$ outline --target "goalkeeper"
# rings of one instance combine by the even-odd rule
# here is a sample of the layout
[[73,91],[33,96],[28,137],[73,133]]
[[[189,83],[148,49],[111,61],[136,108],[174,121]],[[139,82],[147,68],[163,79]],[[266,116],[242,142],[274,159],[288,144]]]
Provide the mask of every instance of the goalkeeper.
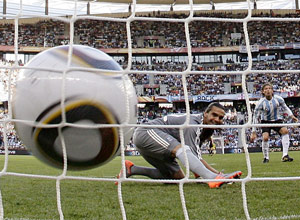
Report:
[[[184,128],[183,132],[185,145],[183,147],[180,141],[180,135],[179,128],[162,128],[138,127],[133,136],[133,142],[140,153],[148,163],[149,162],[155,168],[136,166],[131,161],[125,160],[126,171],[126,177],[129,177],[133,175],[143,175],[153,179],[181,179],[185,177],[183,172],[176,160],[176,157],[184,166],[186,162],[185,160],[184,149],[186,152],[190,170],[197,176],[199,176],[204,179],[226,179],[239,178],[243,172],[238,171],[228,174],[224,174],[211,167],[201,156],[200,148],[204,142],[210,139],[215,129],[208,128],[190,127]],[[199,125],[203,124],[210,125],[219,125],[223,124],[223,118],[225,114],[225,109],[220,103],[211,103],[206,109],[203,114],[197,115],[190,115],[190,124],[195,125]],[[181,125],[185,123],[186,119],[186,115],[170,115],[162,118],[156,119],[149,122],[146,124],[153,125]],[[211,182],[207,182],[210,188],[217,188],[226,182]]]

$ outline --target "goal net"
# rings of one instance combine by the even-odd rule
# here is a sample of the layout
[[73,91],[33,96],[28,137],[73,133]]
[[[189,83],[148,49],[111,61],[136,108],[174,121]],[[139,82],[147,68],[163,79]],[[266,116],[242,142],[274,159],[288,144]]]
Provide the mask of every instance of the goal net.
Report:
[[[15,177],[15,181],[26,179],[41,180],[40,189],[46,181],[53,181],[52,188],[42,189],[49,194],[42,196],[43,200],[31,201],[42,206],[45,200],[49,202],[49,211],[42,207],[50,218],[71,219],[107,219],[116,212],[121,213],[116,216],[125,219],[153,219],[160,215],[165,219],[178,219],[215,219],[211,215],[218,211],[216,219],[228,212],[232,212],[234,216],[229,215],[224,219],[300,219],[300,214],[296,208],[299,204],[296,198],[289,205],[297,204],[293,212],[278,209],[274,217],[272,205],[264,200],[268,205],[256,206],[254,197],[259,197],[262,190],[256,191],[260,182],[268,182],[266,192],[281,182],[288,183],[300,181],[300,175],[295,171],[292,176],[286,176],[285,171],[288,167],[281,167],[278,174],[264,176],[268,167],[258,168],[252,166],[254,158],[249,154],[249,132],[254,126],[258,129],[266,125],[252,123],[252,106],[250,100],[259,97],[260,85],[252,83],[272,81],[275,85],[284,73],[284,79],[297,79],[300,72],[299,68],[292,68],[285,62],[278,68],[269,55],[260,58],[265,64],[260,66],[257,54],[262,46],[264,50],[278,49],[282,43],[289,49],[299,48],[299,43],[294,43],[295,38],[299,39],[299,18],[296,13],[290,16],[288,12],[277,16],[270,10],[259,12],[253,9],[253,1],[247,0],[248,9],[239,13],[196,11],[192,0],[188,1],[189,11],[166,13],[158,11],[145,14],[136,12],[137,1],[133,0],[130,6],[131,12],[116,16],[78,15],[76,9],[79,1],[71,1],[75,6],[74,14],[65,17],[45,15],[41,16],[30,14],[33,18],[27,24],[23,24],[24,11],[21,0],[19,12],[13,15],[5,14],[0,15],[4,18],[1,22],[3,29],[9,27],[11,31],[2,32],[6,39],[6,45],[0,46],[5,51],[6,47],[13,48],[14,62],[2,61],[0,66],[1,80],[0,91],[8,96],[3,98],[8,105],[2,108],[0,124],[3,137],[3,166],[0,176],[0,181],[4,183],[0,196],[0,219],[15,219],[12,211],[5,208],[7,203],[11,209],[28,209],[21,204],[37,196],[27,187],[28,193],[21,202],[6,190],[21,191],[22,184],[16,185],[21,188],[10,189],[6,181],[12,181],[7,177]],[[119,163],[115,161],[109,162],[97,177],[87,172],[70,172],[65,169],[57,171],[48,170],[46,175],[39,172],[31,173],[29,163],[24,171],[12,169],[14,158],[8,156],[13,153],[12,143],[23,150],[22,141],[12,137],[13,128],[12,95],[18,73],[22,69],[27,68],[18,60],[22,49],[31,47],[48,48],[65,44],[82,44],[101,49],[105,52],[112,48],[120,54],[113,57],[124,67],[122,74],[129,76],[135,82],[139,81],[149,85],[156,80],[170,84],[159,88],[176,101],[175,96],[185,104],[183,110],[189,117],[192,111],[191,99],[209,99],[217,101],[226,100],[228,96],[234,100],[244,100],[244,123],[231,122],[221,126],[210,126],[214,128],[221,128],[228,131],[213,139],[217,152],[222,154],[211,157],[214,162],[215,158],[222,160],[228,139],[224,140],[224,135],[240,135],[240,143],[243,154],[232,154],[228,161],[238,166],[233,169],[242,169],[243,175],[241,179],[232,179],[234,190],[229,187],[217,191],[209,190],[200,183],[206,183],[212,180],[194,178],[187,166],[185,170],[186,178],[179,180],[155,180],[144,178],[128,178],[121,176],[118,180],[110,171],[110,167],[117,166],[117,174],[120,168],[125,172],[126,144],[123,140],[120,145],[121,151]],[[245,56],[232,56],[233,61],[226,56],[217,58],[201,57],[196,54],[205,53],[205,48],[214,48],[215,52],[222,52],[226,48],[233,53],[238,51]],[[19,214],[26,211],[20,211],[16,218],[21,219],[48,219],[36,206],[27,212],[39,214]],[[93,213],[93,209],[98,210],[97,217],[80,215],[74,208],[79,207]],[[122,127],[142,127],[141,123],[125,124],[114,125],[119,128],[119,133],[122,141],[124,134]],[[157,60],[148,58],[144,60],[139,58],[135,53],[158,53]],[[160,54],[181,54],[177,58],[159,61]],[[239,81],[240,85],[231,88],[232,92],[224,93],[233,80]],[[289,24],[298,29],[297,37],[287,32]],[[150,97],[155,97],[156,88],[150,86],[147,91]],[[261,27],[268,29],[267,33],[280,35],[258,35],[262,32]],[[33,29],[38,32],[30,32],[37,22],[42,30]],[[88,199],[84,196],[90,188],[94,188]],[[271,29],[279,24],[283,24],[276,33]],[[118,204],[111,198],[117,190]],[[188,122],[178,129],[193,127]],[[292,94],[292,86],[298,86],[293,81],[288,85]],[[285,126],[292,127],[299,124],[287,122]],[[84,185],[79,190],[75,190],[78,183]],[[281,191],[289,191],[283,183]],[[241,207],[238,211],[233,210],[237,204]],[[252,182],[258,183],[257,188],[253,187]],[[218,210],[226,203],[225,210]],[[60,32],[58,27],[63,27],[64,33]],[[66,182],[73,187],[65,188]],[[292,188],[297,196],[299,190]],[[241,167],[235,160],[238,156]],[[280,193],[283,202],[287,199]],[[55,193],[55,202],[50,200]],[[59,213],[51,216],[51,211]],[[273,40],[272,44],[268,43],[269,38]],[[274,123],[275,128],[282,125]],[[157,201],[155,197],[159,198],[164,202]],[[198,206],[199,201],[206,202]],[[31,186],[38,183],[31,181]],[[221,32],[222,27],[228,30]],[[275,203],[276,208],[282,206]],[[274,52],[273,57],[279,56]],[[181,142],[185,143],[182,135]],[[222,87],[223,94],[219,93]],[[118,185],[113,185],[116,180]],[[146,190],[147,196],[143,195]],[[11,204],[12,199],[16,200]]]

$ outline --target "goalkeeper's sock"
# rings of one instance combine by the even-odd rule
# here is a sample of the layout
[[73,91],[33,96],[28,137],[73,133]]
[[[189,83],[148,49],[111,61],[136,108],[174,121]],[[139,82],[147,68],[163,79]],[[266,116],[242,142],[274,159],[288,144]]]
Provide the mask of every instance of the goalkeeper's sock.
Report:
[[163,176],[159,170],[155,168],[145,167],[133,165],[131,168],[131,176],[134,175],[141,175],[146,176],[153,179],[163,179],[167,178]]
[[184,147],[186,150],[186,152],[190,170],[194,173],[198,174],[200,176],[205,179],[214,179],[217,175],[205,167],[203,163],[193,154],[189,146],[186,145],[186,146],[179,148],[176,153],[176,156],[183,165],[186,166],[186,163],[184,153]]
[[288,155],[288,151],[290,143],[289,135],[287,134],[283,135],[282,134],[282,139],[283,155],[281,156],[285,157],[284,156]]
[[[131,161],[127,160],[125,160],[125,162],[126,178],[127,178],[133,175],[141,175],[149,177],[153,179],[164,179],[159,170],[155,168],[151,168],[145,167],[135,166]],[[121,169],[119,174],[117,176],[118,180],[121,177],[123,170]],[[115,185],[118,185],[119,182],[117,181],[116,180]]]

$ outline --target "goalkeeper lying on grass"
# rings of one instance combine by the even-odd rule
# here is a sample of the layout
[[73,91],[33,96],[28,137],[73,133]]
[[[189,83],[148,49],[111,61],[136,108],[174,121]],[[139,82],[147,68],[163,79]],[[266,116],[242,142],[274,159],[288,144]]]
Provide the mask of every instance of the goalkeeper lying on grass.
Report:
[[[129,177],[133,175],[142,175],[154,179],[181,179],[185,176],[181,168],[177,162],[176,157],[184,166],[185,164],[184,148],[186,152],[190,170],[197,176],[199,176],[204,179],[229,179],[238,178],[242,175],[242,171],[236,171],[228,174],[224,174],[211,167],[201,156],[200,148],[204,142],[210,139],[215,129],[208,128],[190,127],[183,129],[185,146],[182,146],[180,139],[180,128],[161,128],[139,127],[136,130],[133,136],[133,142],[138,150],[145,160],[151,164],[155,168],[136,166],[131,161],[125,160],[126,172],[126,177]],[[197,115],[190,115],[190,120],[189,124],[195,125],[199,124],[212,125],[219,125],[223,124],[223,120],[225,113],[224,107],[218,103],[211,103],[206,109],[203,114]],[[146,124],[153,125],[183,125],[186,120],[186,115],[169,115],[162,118],[156,119],[149,122]],[[209,188],[217,188],[226,182],[221,181],[217,182],[211,181],[213,182],[208,182]],[[122,172],[119,173],[119,178]]]

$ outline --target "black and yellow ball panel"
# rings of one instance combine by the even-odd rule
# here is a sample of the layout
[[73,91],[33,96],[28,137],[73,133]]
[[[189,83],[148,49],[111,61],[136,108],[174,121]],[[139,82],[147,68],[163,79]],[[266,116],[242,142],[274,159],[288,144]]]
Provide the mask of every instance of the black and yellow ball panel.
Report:
[[[117,124],[118,122],[111,111],[103,105],[87,100],[79,100],[65,105],[66,121],[69,123],[75,123],[81,120],[89,120],[96,124]],[[86,169],[98,166],[110,160],[119,150],[119,142],[118,129],[114,126],[109,128],[98,128],[99,136],[101,134],[102,140],[101,149],[97,155],[92,160],[80,161],[73,160],[68,158],[68,168],[73,169]],[[52,164],[59,167],[63,167],[63,157],[59,153],[55,151],[54,145],[55,141],[58,137],[58,128],[34,128],[32,135],[40,153]],[[59,124],[62,120],[62,113],[60,109],[48,116],[41,122],[44,124]],[[58,107],[53,105],[52,109]],[[67,128],[65,126],[62,131]],[[41,119],[40,116],[37,120]],[[49,109],[45,110],[49,112]],[[40,113],[44,115],[46,113]]]

